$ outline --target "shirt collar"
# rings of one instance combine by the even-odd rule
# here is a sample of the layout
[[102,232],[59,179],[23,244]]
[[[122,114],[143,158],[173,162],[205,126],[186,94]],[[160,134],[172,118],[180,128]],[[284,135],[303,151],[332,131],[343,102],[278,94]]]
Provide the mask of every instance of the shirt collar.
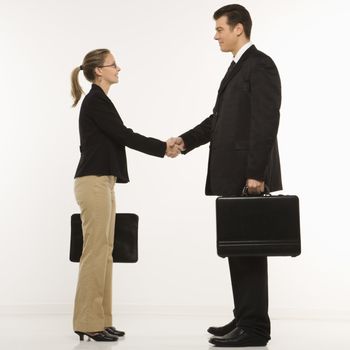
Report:
[[253,43],[249,41],[250,42],[248,42],[240,48],[238,52],[233,56],[233,60],[236,64],[242,56],[248,48],[249,49],[253,44]]

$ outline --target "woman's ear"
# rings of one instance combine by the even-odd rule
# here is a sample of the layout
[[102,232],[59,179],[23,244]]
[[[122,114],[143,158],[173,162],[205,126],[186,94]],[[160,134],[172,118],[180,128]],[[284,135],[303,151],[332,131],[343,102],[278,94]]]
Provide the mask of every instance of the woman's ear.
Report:
[[101,68],[97,67],[94,69],[95,75],[97,77],[101,77],[102,73],[102,72]]

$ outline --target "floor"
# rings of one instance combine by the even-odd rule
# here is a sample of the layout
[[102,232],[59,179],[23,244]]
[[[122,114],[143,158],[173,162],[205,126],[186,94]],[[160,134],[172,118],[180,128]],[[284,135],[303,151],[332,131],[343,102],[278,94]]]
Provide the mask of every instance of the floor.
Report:
[[[115,343],[99,343],[92,341],[80,342],[78,337],[71,331],[71,316],[66,314],[58,315],[22,315],[10,316],[0,315],[0,348],[12,350],[86,350],[93,350],[97,349],[108,350],[116,349],[121,350],[136,350],[140,349],[155,350],[177,349],[190,350],[215,349],[208,342],[209,334],[206,333],[206,328],[210,325],[223,325],[227,320],[219,317],[197,316],[145,315],[123,315],[119,317],[117,327],[127,332],[126,337],[120,339]],[[350,343],[347,336],[350,332],[350,321],[342,321],[280,320],[272,320],[272,339],[266,347],[245,349],[285,350],[350,350]]]

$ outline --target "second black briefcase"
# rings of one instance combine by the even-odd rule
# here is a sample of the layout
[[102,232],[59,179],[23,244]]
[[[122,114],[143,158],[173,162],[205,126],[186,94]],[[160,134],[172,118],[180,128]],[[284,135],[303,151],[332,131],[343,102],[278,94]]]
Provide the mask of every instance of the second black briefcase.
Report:
[[301,252],[300,233],[299,210],[299,200],[297,196],[291,195],[281,195],[273,196],[259,196],[253,197],[249,196],[235,197],[218,197],[216,201],[217,235],[217,252],[220,257],[241,256],[298,256]]
[[[113,262],[136,263],[138,259],[138,224],[139,220],[138,215],[130,213],[117,213],[116,217],[114,243],[114,248],[112,254],[113,258]],[[71,231],[70,254],[70,261],[79,263],[82,252],[83,246],[83,241],[82,224],[80,214],[76,213],[71,215]]]

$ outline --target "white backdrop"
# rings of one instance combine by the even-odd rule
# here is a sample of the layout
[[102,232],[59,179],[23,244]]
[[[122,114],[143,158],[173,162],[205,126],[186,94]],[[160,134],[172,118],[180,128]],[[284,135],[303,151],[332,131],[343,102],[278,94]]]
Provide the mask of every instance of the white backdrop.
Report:
[[[71,310],[79,265],[68,262],[70,215],[78,210],[73,193],[73,178],[79,157],[78,118],[79,108],[71,109],[70,74],[72,69],[81,64],[84,55],[92,49],[106,47],[113,51],[121,68],[119,84],[111,88],[109,96],[114,102],[126,125],[143,134],[163,139],[177,135],[196,125],[210,114],[215,101],[217,89],[231,59],[230,54],[223,54],[214,40],[213,11],[229,2],[201,0],[100,1],[0,0],[1,70],[1,142],[0,310],[42,307]],[[252,40],[257,47],[271,56],[278,66],[282,80],[283,94],[279,139],[285,194],[298,194],[301,202],[302,254],[299,258],[270,258],[269,263],[270,307],[272,316],[311,317],[328,313],[350,317],[349,244],[349,155],[349,96],[349,30],[350,6],[347,1],[286,0],[254,1],[241,1],[249,10],[253,19]],[[115,186],[118,212],[136,212],[140,215],[139,261],[136,265],[115,264],[114,299],[116,307],[152,307],[223,310],[230,314],[232,299],[227,261],[216,256],[215,239],[215,197],[204,196],[208,146],[204,146],[174,160],[151,157],[131,150],[127,150],[131,184]],[[90,88],[81,74],[81,81],[86,92]]]

